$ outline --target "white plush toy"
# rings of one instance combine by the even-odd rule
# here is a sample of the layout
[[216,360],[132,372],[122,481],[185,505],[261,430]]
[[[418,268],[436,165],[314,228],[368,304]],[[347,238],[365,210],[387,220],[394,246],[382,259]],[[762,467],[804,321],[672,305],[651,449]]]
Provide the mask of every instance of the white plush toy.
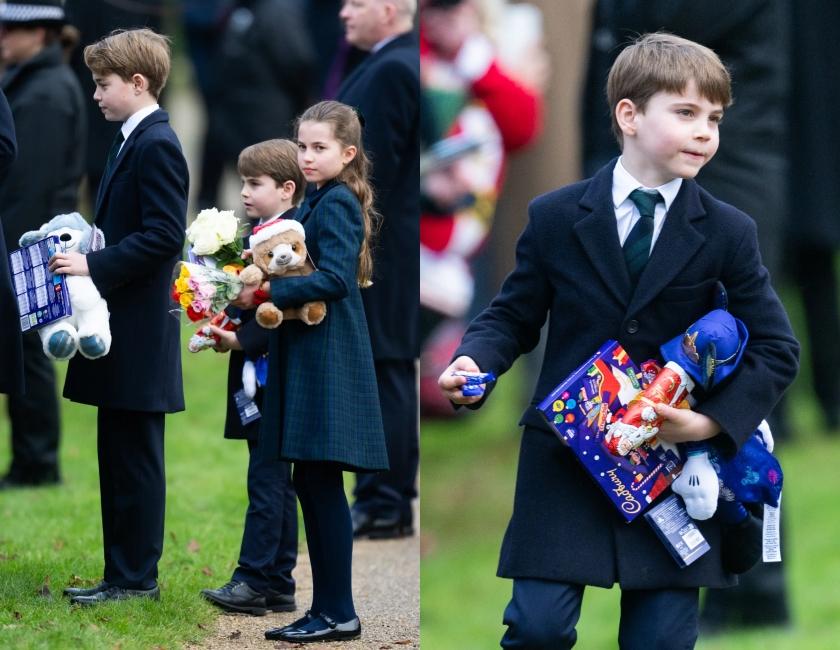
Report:
[[[45,354],[53,360],[67,360],[73,357],[77,350],[86,358],[95,359],[104,356],[109,352],[112,339],[109,322],[109,314],[106,301],[100,295],[90,276],[66,275],[66,279],[72,314],[42,327],[39,332]],[[85,254],[91,251],[93,229],[80,214],[75,212],[56,216],[36,230],[24,233],[20,239],[20,246],[26,246],[50,236],[58,236],[62,252],[76,252]],[[105,242],[100,238],[98,248]]]

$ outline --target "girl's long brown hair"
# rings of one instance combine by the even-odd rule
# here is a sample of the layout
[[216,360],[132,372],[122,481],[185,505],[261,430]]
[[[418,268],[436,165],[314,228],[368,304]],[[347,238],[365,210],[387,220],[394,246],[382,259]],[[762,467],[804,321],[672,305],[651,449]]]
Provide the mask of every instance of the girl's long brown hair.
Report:
[[361,287],[370,286],[373,272],[372,241],[378,228],[380,217],[374,207],[374,193],[369,180],[371,164],[364,151],[362,143],[362,127],[357,112],[351,107],[338,101],[324,101],[310,107],[297,119],[296,128],[304,121],[327,123],[332,125],[334,137],[344,147],[354,146],[358,152],[351,162],[347,164],[336,179],[345,184],[359,200],[363,219],[364,235],[359,255],[359,263],[357,273],[357,281]]

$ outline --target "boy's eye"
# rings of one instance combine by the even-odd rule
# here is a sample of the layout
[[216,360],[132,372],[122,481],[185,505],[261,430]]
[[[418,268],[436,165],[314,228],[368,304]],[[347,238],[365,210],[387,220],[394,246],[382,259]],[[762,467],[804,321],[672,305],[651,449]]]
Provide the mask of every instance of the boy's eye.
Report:
[[676,112],[681,115],[688,117],[689,117],[693,116],[693,112],[689,109],[680,109]]

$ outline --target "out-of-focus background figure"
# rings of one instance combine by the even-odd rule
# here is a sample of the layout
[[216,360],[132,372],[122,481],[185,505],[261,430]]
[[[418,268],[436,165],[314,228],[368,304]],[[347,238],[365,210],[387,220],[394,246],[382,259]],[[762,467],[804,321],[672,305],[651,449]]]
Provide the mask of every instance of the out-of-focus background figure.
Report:
[[[3,215],[3,234],[9,250],[18,248],[18,240],[24,232],[37,229],[56,215],[77,210],[79,186],[84,172],[86,137],[85,107],[80,86],[65,60],[62,37],[65,20],[61,3],[56,0],[33,4],[8,2],[0,7],[0,57],[5,68],[0,84],[9,101],[17,133],[18,157],[0,181],[0,203]],[[54,484],[60,481],[58,452],[60,433],[59,411],[53,363],[44,354],[40,338],[36,330],[23,334],[25,393],[8,398],[8,412],[11,425],[12,453],[10,466],[0,482],[0,489],[17,486]],[[8,264],[4,254],[0,264]]]
[[485,0],[424,0],[421,4],[421,79],[423,100],[423,153],[421,159],[420,281],[420,334],[423,353],[421,360],[421,403],[424,414],[449,415],[453,410],[441,398],[433,381],[445,366],[477,296],[479,302],[486,302],[488,293],[495,293],[484,281],[481,254],[492,227],[498,196],[504,185],[508,156],[532,143],[542,127],[542,94],[548,79],[548,60],[543,48],[541,16],[535,6]]
[[418,169],[420,114],[418,45],[413,31],[416,5],[412,0],[363,0],[344,4],[339,15],[344,24],[347,43],[368,56],[346,76],[335,98],[356,108],[364,121],[363,135],[365,148],[372,158],[372,184],[381,221],[374,250],[373,285],[361,293],[371,339],[381,412],[388,450],[389,470],[381,473],[357,473],[352,512],[354,536],[384,539],[414,535],[414,511],[419,455],[416,360],[418,356],[418,305],[416,288],[420,282],[417,259],[419,216],[419,186]]

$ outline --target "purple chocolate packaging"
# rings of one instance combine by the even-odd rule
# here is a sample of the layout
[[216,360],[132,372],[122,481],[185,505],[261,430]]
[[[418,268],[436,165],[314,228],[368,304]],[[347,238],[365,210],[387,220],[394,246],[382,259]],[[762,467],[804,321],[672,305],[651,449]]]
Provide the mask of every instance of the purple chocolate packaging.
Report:
[[608,340],[583,364],[561,383],[536,407],[562,441],[567,444],[597,484],[628,523],[648,508],[679,474],[681,463],[676,448],[653,439],[624,457],[613,455],[603,442],[607,424],[622,415],[631,399],[643,388],[643,374],[616,340]]

